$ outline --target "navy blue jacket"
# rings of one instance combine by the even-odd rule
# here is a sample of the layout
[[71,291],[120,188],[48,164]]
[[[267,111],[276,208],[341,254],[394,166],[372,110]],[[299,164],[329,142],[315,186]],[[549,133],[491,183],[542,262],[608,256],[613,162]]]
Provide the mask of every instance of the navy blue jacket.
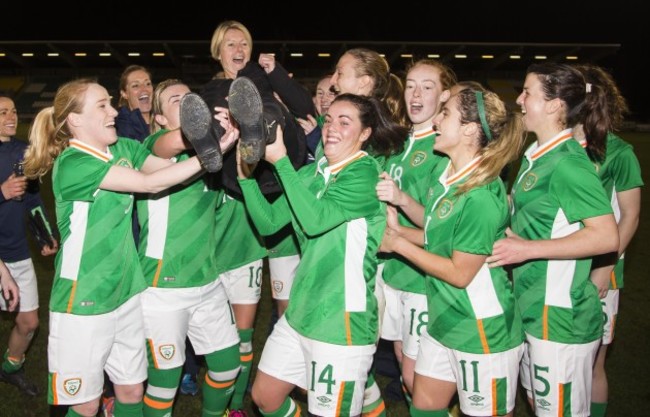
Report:
[[[22,201],[17,201],[12,199],[6,200],[4,196],[0,191],[0,259],[5,262],[17,262],[30,258],[30,255],[26,232],[27,228],[26,215],[28,211],[41,210],[45,221],[50,230],[54,231],[49,222],[38,188],[38,181],[30,181]],[[23,158],[27,144],[12,137],[9,142],[0,142],[0,183],[4,182],[12,174],[14,164]]]

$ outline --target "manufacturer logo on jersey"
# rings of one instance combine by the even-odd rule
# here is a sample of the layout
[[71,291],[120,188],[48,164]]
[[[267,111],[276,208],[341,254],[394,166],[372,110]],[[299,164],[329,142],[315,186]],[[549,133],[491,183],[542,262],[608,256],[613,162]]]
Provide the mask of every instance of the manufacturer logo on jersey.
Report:
[[133,168],[131,161],[123,157],[117,161],[115,165],[126,167]]
[[81,387],[83,381],[79,378],[72,378],[74,379],[69,379],[64,381],[63,386],[64,389],[67,394],[72,396],[76,395],[79,391]]
[[421,151],[417,151],[412,155],[410,163],[412,167],[415,167],[425,162],[427,158],[427,154],[425,152]]
[[524,179],[523,178],[522,187],[523,191],[528,191],[533,188],[536,183],[538,179],[537,175],[534,173],[528,173]]
[[472,405],[483,405],[483,403],[484,397],[475,394],[467,398],[472,402]]
[[164,359],[169,360],[174,356],[175,352],[175,346],[173,345],[161,345],[159,349],[160,354]]
[[536,400],[538,407],[544,410],[548,411],[551,409],[549,408],[552,404],[551,403],[542,398],[543,399],[540,399]]
[[283,282],[278,280],[274,280],[272,286],[273,284],[273,289],[276,294],[278,294],[282,292],[283,288]]
[[433,195],[434,192],[433,187],[430,187],[428,190],[427,195],[427,199],[431,199]]
[[443,219],[450,215],[453,209],[453,204],[450,200],[445,198],[440,202],[436,211],[436,213],[439,219]]

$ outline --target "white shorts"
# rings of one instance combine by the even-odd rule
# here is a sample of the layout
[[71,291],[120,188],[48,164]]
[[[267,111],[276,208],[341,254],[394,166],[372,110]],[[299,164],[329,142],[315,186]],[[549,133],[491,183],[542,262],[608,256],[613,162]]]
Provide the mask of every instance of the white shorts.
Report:
[[601,300],[604,319],[604,331],[602,341],[602,345],[608,345],[613,342],[615,335],[615,328],[618,310],[619,308],[619,303],[620,289],[615,289],[613,290],[608,290],[606,297]]
[[526,338],[527,348],[522,363],[521,377],[522,385],[527,391],[528,397],[533,399],[536,416],[548,416],[569,415],[573,417],[588,417],[590,413],[590,407],[592,376],[592,369],[598,348],[600,344],[600,339],[584,344],[566,344],[539,339],[527,334]]
[[396,289],[387,284],[384,287],[386,306],[382,322],[381,333],[381,338],[387,340],[398,341],[402,341],[402,352],[408,357],[415,360],[418,355],[420,334],[426,333],[428,321],[428,305],[426,295],[407,292]]
[[456,383],[461,410],[467,415],[478,416],[484,416],[505,415],[514,409],[517,392],[517,384],[519,369],[519,363],[524,350],[523,343],[515,348],[503,352],[488,354],[481,354],[467,353],[445,347],[424,331],[420,339],[420,351],[417,357],[415,368],[415,372],[423,376]]
[[336,345],[318,341],[301,336],[287,322],[283,315],[275,325],[265,344],[258,369],[271,376],[308,390],[308,407],[310,413],[324,417],[343,415],[360,415],[363,404],[365,385],[376,348],[376,345],[352,346]]
[[[19,288],[19,295],[20,299],[16,311],[21,312],[29,312],[39,309],[39,300],[37,284],[37,279],[32,260],[33,259],[29,258],[24,260],[16,262],[4,262]],[[7,303],[4,297],[0,297],[0,310],[7,310]]]
[[48,397],[51,405],[79,404],[100,398],[104,385],[104,370],[113,383],[119,385],[129,385],[141,383],[147,378],[147,365],[140,295],[136,295],[112,312],[96,315],[77,315],[53,312],[49,313],[48,363],[50,380]]
[[300,255],[292,255],[288,256],[268,259],[272,294],[273,299],[280,300],[288,300],[293,282],[300,260]]
[[142,295],[142,301],[144,320],[144,331],[153,366],[157,369],[170,369],[183,366],[185,359],[185,341],[188,336],[197,355],[205,355],[238,344],[239,340],[234,318],[222,283],[219,280],[201,287],[189,288],[147,288]]
[[232,270],[225,272],[220,275],[219,280],[223,283],[228,299],[231,304],[257,304],[261,298],[261,292],[263,269],[263,259],[260,259]]

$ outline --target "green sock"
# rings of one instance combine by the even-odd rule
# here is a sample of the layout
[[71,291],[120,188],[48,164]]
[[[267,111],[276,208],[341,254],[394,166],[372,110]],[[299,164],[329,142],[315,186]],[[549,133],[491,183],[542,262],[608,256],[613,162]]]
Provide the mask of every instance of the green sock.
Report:
[[409,411],[411,417],[449,417],[448,409],[436,410],[425,410],[417,409],[412,404]]
[[590,407],[591,411],[590,415],[592,416],[590,417],[604,417],[606,414],[607,405],[608,403],[607,402],[603,403],[598,403],[592,402]]
[[15,358],[9,356],[9,352],[8,348],[3,357],[2,368],[6,373],[13,373],[19,370],[23,365],[25,359],[25,355],[22,356],[22,358]]
[[241,365],[240,371],[237,377],[234,390],[230,404],[230,410],[243,409],[243,401],[248,387],[253,359],[253,349],[252,342],[254,329],[250,328],[251,329],[240,329],[239,331],[240,342],[239,349]]
[[364,394],[364,400],[362,410],[362,415],[376,417],[386,417],[386,407],[382,397],[381,392],[374,378],[374,371],[371,371],[368,376]]
[[84,417],[73,410],[72,406],[71,405],[68,409],[67,413],[66,413],[65,417]]
[[301,414],[301,409],[299,405],[290,397],[286,397],[282,405],[277,410],[270,412],[265,412],[259,408],[259,410],[262,415],[266,417],[299,417]]
[[[144,403],[143,416],[148,417],[163,417],[170,414],[172,411],[175,395],[179,384],[180,376],[182,372],[182,367],[179,367],[165,370],[157,369],[149,365],[148,372],[148,385],[144,397]],[[158,394],[152,396],[152,391]]]
[[202,417],[221,417],[230,401],[234,388],[234,384],[240,369],[239,345],[236,344],[228,348],[206,355],[205,356],[208,369],[205,375],[205,379],[203,385],[203,400]]
[[143,417],[143,401],[128,404],[119,402],[116,398],[113,415],[116,417]]

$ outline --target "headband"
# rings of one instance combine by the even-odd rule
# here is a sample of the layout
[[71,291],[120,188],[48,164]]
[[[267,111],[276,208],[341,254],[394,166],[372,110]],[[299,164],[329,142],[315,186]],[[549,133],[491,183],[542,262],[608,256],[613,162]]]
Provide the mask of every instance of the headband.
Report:
[[478,112],[481,124],[482,129],[486,136],[488,140],[488,142],[492,140],[492,135],[490,131],[489,125],[488,125],[486,116],[484,103],[483,94],[481,91],[475,91],[476,100],[477,102]]

